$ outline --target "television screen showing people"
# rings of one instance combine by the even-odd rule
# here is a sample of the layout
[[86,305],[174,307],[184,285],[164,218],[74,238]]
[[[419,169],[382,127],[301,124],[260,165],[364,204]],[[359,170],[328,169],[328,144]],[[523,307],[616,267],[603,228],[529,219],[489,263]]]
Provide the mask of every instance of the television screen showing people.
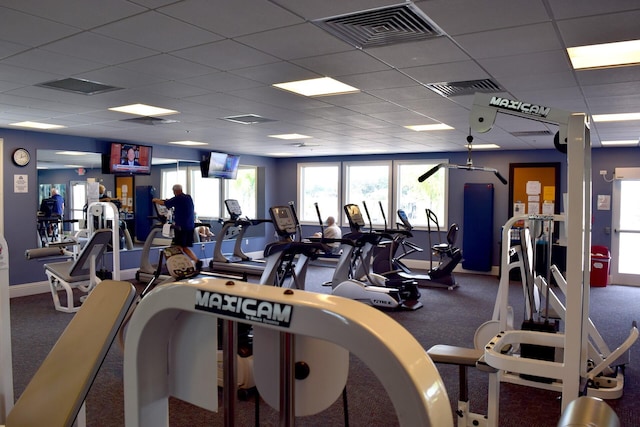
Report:
[[114,143],[111,145],[110,160],[111,172],[115,174],[149,174],[151,165],[151,147],[147,146],[130,144]]

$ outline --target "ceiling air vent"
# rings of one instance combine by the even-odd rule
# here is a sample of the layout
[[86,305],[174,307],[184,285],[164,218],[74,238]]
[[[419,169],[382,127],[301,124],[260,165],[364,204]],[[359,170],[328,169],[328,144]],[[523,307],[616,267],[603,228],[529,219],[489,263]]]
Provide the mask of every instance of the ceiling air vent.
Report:
[[515,137],[529,137],[548,136],[552,136],[555,134],[549,130],[535,130],[533,131],[521,131],[511,132],[510,134]]
[[253,114],[247,114],[245,115],[231,116],[220,118],[223,120],[241,124],[257,124],[276,121],[276,120],[266,118]]
[[118,90],[122,89],[122,88],[82,79],[70,78],[56,80],[37,84],[36,86],[80,94],[89,95],[93,95]]
[[411,3],[397,5],[315,20],[314,24],[336,36],[346,42],[358,48],[364,48],[381,46],[442,36],[443,32],[418,8]]
[[488,93],[495,93],[505,91],[497,83],[490,79],[483,79],[477,80],[452,82],[432,83],[426,85],[426,87],[442,96],[447,97],[466,95],[472,95],[477,92]]
[[123,122],[127,122],[148,125],[154,125],[167,124],[176,123],[179,121],[175,120],[168,119],[146,116],[138,117],[127,119],[120,120]]

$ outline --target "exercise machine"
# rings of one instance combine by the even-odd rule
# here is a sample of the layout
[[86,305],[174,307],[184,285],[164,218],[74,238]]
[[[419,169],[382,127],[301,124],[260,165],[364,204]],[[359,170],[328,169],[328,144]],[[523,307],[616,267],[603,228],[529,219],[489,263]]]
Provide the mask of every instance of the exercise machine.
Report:
[[370,266],[370,260],[373,248],[385,234],[373,232],[363,232],[362,229],[365,225],[359,206],[354,204],[348,204],[343,207],[349,221],[351,232],[342,237],[342,253],[339,259],[331,282],[332,294],[368,303],[378,308],[415,310],[420,308],[424,305],[419,301],[420,295],[416,281],[408,279],[391,279],[372,272]]
[[[431,250],[430,255],[430,261],[431,267],[428,274],[432,282],[439,283],[451,289],[458,286],[454,276],[453,271],[458,264],[462,259],[462,253],[460,249],[455,246],[459,229],[458,223],[452,223],[446,235],[446,242],[441,242],[436,244],[432,244],[432,226],[435,226],[436,233],[440,236],[441,231],[437,216],[431,209],[425,209],[428,221],[428,239]],[[438,264],[434,267],[433,255],[436,254],[439,258]]]
[[[206,278],[159,287],[143,299],[130,322],[124,350],[124,381],[125,425],[144,426],[167,425],[170,396],[212,411],[224,411],[225,425],[231,425],[237,418],[235,400],[236,394],[234,340],[233,330],[238,322],[250,324],[255,329],[274,333],[275,339],[265,337],[265,347],[257,344],[258,332],[254,338],[254,370],[260,394],[268,403],[279,411],[282,425],[294,425],[294,417],[321,411],[332,404],[342,392],[348,371],[348,356],[350,352],[365,364],[387,390],[401,426],[417,425],[447,427],[453,426],[450,406],[440,376],[420,344],[403,328],[383,313],[364,304],[329,295],[255,284]],[[222,404],[218,405],[219,395],[210,386],[218,381],[217,372],[209,366],[217,351],[217,323],[219,318],[224,322],[224,380]],[[337,353],[336,364],[327,367],[326,362],[334,359],[335,354],[314,353],[313,346],[307,346],[307,354],[298,350],[306,338],[333,344],[347,355]],[[244,301],[239,306],[231,301]],[[255,313],[258,305],[264,309]],[[231,304],[217,304],[226,301]]]
[[[557,324],[561,321],[565,326],[565,334],[567,319],[567,282],[556,265],[549,265],[541,275],[533,268],[537,265],[533,241],[540,237],[539,229],[553,230],[553,222],[564,221],[564,216],[541,216],[531,215],[512,218],[506,224],[511,228],[516,221],[525,221],[525,228],[519,229],[518,249],[514,250],[513,241],[509,241],[506,250],[517,255],[510,263],[509,269],[518,267],[521,272],[525,306],[525,320],[537,320],[538,325]],[[624,368],[629,360],[627,351],[638,337],[638,330],[634,321],[627,339],[617,348],[611,351],[588,315],[585,323],[586,339],[586,355],[585,364],[582,368],[584,378],[581,392],[586,395],[607,399],[616,399],[622,397],[624,384]],[[532,356],[543,360],[550,364],[543,369],[535,369],[524,364],[520,369],[528,372],[504,372],[501,376],[502,381],[542,387],[562,391],[563,387],[560,374],[555,362],[555,353],[551,347],[558,347],[557,342],[545,346],[544,340],[533,347],[527,340],[518,346],[525,347]],[[494,319],[500,320],[500,316],[506,311],[504,305],[508,290],[508,270],[505,279],[501,279],[494,314]],[[495,356],[495,350],[490,349],[489,361],[509,364],[508,355]],[[555,342],[563,338],[557,327],[544,337]],[[550,253],[551,247],[549,237],[552,231],[547,231],[547,239],[545,244]],[[549,285],[551,275],[555,280],[558,289],[553,289]],[[522,330],[513,333],[523,333],[525,337],[529,331]],[[551,260],[549,252],[545,261]],[[525,358],[521,353],[520,359]],[[543,381],[543,386],[538,385]]]
[[119,250],[129,250],[133,249],[133,242],[126,224],[120,217],[120,211],[121,203],[117,200],[106,202],[94,202],[86,205],[85,218],[86,229],[78,231],[75,236],[80,240],[84,236],[89,237],[95,230],[104,228],[116,230],[110,245],[117,246]]
[[[243,273],[255,275],[261,275],[265,268],[265,260],[254,260],[242,251],[242,244],[245,234],[249,227],[272,221],[268,219],[251,219],[242,216],[242,211],[239,202],[233,199],[226,199],[225,204],[226,208],[230,216],[230,219],[223,221],[222,230],[217,234],[213,257],[209,264],[210,269],[214,272],[218,271],[227,272]],[[234,240],[234,248],[232,254],[228,256],[224,255],[222,251],[223,242],[230,239]]]
[[[81,301],[102,281],[97,275],[97,264],[104,254],[112,235],[111,230],[102,229],[95,231],[75,261],[70,260],[62,262],[44,264],[45,273],[48,279],[55,309],[62,312],[75,313],[81,308],[74,303],[74,288],[79,290],[84,294]],[[61,289],[65,292],[66,300],[66,305],[62,306],[58,293]],[[120,254],[114,253],[114,257]]]
[[[382,241],[375,247],[372,268],[374,272],[386,276],[403,278],[415,280],[420,287],[429,287],[446,288],[451,290],[458,286],[454,276],[453,271],[462,258],[461,250],[454,246],[458,228],[457,224],[452,224],[447,235],[448,243],[441,243],[433,245],[431,241],[432,228],[432,221],[435,225],[438,235],[441,231],[434,213],[427,208],[428,228],[428,237],[430,252],[430,268],[426,274],[419,274],[412,271],[407,265],[403,263],[402,259],[414,253],[423,251],[423,249],[406,239],[413,237],[412,231],[413,227],[403,209],[397,211],[401,223],[396,223],[397,228],[393,229],[387,228],[387,220],[381,203],[379,202],[385,226],[384,232],[391,237]],[[440,259],[435,267],[433,258],[435,253]]]
[[[282,287],[287,287],[305,290],[305,285],[307,268],[310,260],[317,258],[319,254],[329,251],[330,247],[325,243],[316,239],[302,241],[299,231],[300,227],[296,212],[292,202],[287,205],[270,207],[269,213],[276,233],[279,237],[279,241],[268,244],[264,251],[264,257],[266,261],[266,266],[259,283]],[[294,239],[297,234],[298,240]]]
[[[590,374],[597,375],[600,368],[599,364],[589,371],[589,316],[590,292],[589,271],[591,240],[591,151],[590,132],[586,113],[567,112],[543,106],[481,93],[476,93],[470,116],[470,129],[483,133],[492,128],[498,112],[560,126],[555,141],[557,148],[567,154],[567,195],[565,201],[566,216],[554,215],[552,219],[566,221],[567,249],[566,276],[561,278],[566,281],[565,304],[563,318],[564,330],[553,333],[531,330],[510,330],[508,326],[512,311],[508,303],[509,271],[514,265],[511,260],[513,252],[509,245],[511,229],[517,221],[527,220],[528,216],[518,216],[510,219],[505,223],[502,233],[501,274],[498,295],[491,324],[494,329],[494,336],[483,339],[484,352],[483,361],[497,372],[490,375],[490,389],[493,380],[495,385],[489,394],[489,411],[497,414],[498,408],[500,382],[507,381],[533,387],[556,390],[562,393],[562,411],[582,393],[589,393]],[[516,349],[529,344],[559,349],[557,362],[516,356],[504,349]],[[639,335],[634,322],[628,338],[602,362],[606,365],[612,364]],[[552,379],[550,384],[524,378],[521,374]],[[528,257],[528,251],[522,248],[522,259]]]
[[[148,282],[152,280],[166,280],[171,276],[167,271],[162,268],[160,272],[156,271],[161,263],[155,263],[151,261],[151,250],[153,246],[166,247],[172,243],[167,228],[164,226],[169,225],[169,211],[165,206],[154,203],[156,215],[149,218],[152,222],[152,226],[144,242],[141,254],[141,265],[135,275],[136,280],[142,282]],[[164,243],[159,245],[157,243]]]

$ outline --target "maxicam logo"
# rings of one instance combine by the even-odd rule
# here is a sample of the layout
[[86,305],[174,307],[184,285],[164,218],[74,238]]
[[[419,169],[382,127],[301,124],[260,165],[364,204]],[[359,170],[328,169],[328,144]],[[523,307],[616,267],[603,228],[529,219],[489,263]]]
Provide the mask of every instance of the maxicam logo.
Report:
[[550,108],[534,104],[498,97],[492,97],[489,103],[490,106],[492,106],[512,111],[520,112],[534,116],[541,117],[545,117],[549,114]]
[[278,326],[289,327],[291,320],[293,306],[269,301],[247,298],[215,292],[197,290],[196,295],[195,309],[234,317],[245,320]]

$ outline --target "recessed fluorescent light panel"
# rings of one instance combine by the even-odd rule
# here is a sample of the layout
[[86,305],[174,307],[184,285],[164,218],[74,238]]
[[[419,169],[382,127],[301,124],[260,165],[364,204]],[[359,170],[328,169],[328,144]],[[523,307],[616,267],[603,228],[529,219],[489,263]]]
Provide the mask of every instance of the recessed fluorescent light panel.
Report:
[[454,129],[454,128],[443,123],[438,124],[418,125],[405,126],[405,128],[416,131],[426,131],[445,130],[449,130]]
[[286,152],[274,152],[270,153],[267,153],[268,156],[279,157],[295,156],[294,155],[294,153]]
[[205,142],[201,142],[195,141],[186,140],[182,141],[170,141],[169,144],[179,145],[188,146],[194,146],[209,145]]
[[65,128],[66,126],[38,122],[26,121],[13,123],[9,125],[35,129],[48,130],[54,129]]
[[54,154],[58,155],[75,156],[85,156],[89,154],[85,152],[71,151],[59,151]]
[[286,134],[272,135],[268,135],[269,137],[286,140],[290,140],[307,139],[312,137],[300,134],[294,133],[292,134]]
[[343,83],[329,77],[320,78],[274,84],[275,87],[302,95],[307,96],[322,96],[335,95],[359,92],[359,89]]
[[[501,147],[499,146],[491,143],[485,144],[477,144],[473,143],[475,144],[471,144],[471,148],[475,150],[492,149],[498,149]],[[469,145],[467,145],[467,148],[469,148]]]
[[639,142],[638,140],[616,140],[604,141],[604,140],[600,142],[602,146],[637,146]]
[[640,64],[640,40],[625,41],[567,48],[568,54],[572,63],[573,68],[577,70],[582,69],[622,66]]
[[627,121],[640,120],[640,113],[620,113],[616,114],[608,114],[592,115],[593,122],[608,122],[623,121]]
[[152,116],[167,115],[179,113],[178,111],[142,104],[133,104],[117,107],[109,108],[110,111],[114,111],[136,115],[145,116]]

